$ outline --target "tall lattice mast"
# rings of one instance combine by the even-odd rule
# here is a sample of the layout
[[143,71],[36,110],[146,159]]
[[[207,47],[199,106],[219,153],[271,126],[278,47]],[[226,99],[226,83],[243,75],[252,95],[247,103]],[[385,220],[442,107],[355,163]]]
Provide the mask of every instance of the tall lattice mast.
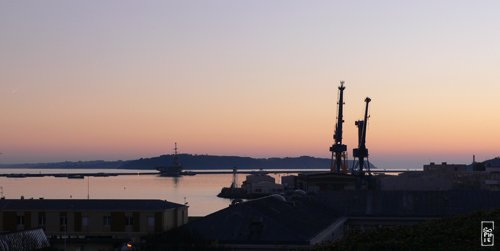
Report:
[[343,119],[343,107],[344,103],[343,98],[343,91],[345,90],[344,81],[341,80],[339,88],[338,110],[337,119],[334,136],[333,134],[334,144],[329,148],[332,153],[331,166],[331,171],[339,173],[341,171],[341,167],[344,166],[343,161],[347,147],[346,145],[342,144],[343,124],[344,120]]

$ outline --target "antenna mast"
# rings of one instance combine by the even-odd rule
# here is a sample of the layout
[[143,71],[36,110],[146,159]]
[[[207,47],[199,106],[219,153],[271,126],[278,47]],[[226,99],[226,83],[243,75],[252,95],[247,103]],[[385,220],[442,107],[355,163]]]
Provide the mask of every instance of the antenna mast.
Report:
[[174,166],[179,166],[180,164],[178,158],[178,153],[177,142],[174,143],[174,148],[173,163]]

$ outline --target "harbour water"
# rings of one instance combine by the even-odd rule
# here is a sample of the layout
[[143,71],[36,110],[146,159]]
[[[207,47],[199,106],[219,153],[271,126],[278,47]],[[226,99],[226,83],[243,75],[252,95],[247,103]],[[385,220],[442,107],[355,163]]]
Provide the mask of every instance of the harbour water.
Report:
[[[110,173],[125,172],[137,172],[137,175],[130,175],[103,177],[86,177],[82,179],[72,179],[48,176],[44,177],[9,178],[0,176],[0,191],[5,198],[12,199],[20,198],[22,196],[26,199],[37,199],[41,198],[50,199],[85,199],[89,197],[93,199],[160,199],[182,204],[187,203],[189,207],[189,216],[203,216],[214,212],[226,207],[230,204],[230,200],[216,197],[222,187],[230,185],[232,181],[232,174],[200,174],[192,176],[172,177],[162,177],[155,175],[140,175],[145,170],[101,169],[0,169],[0,173],[91,173],[106,172]],[[244,179],[246,175],[238,173],[237,178],[240,184]],[[273,175],[280,183],[280,175]]]

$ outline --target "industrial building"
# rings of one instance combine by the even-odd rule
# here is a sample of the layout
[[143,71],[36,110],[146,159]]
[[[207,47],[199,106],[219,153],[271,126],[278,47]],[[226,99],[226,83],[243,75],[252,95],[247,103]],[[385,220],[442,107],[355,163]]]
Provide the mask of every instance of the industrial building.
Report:
[[192,236],[200,236],[203,241],[212,247],[233,250],[296,250],[300,248],[306,248],[318,243],[340,237],[334,233],[337,225],[338,217],[327,208],[318,203],[310,200],[303,194],[293,200],[286,199],[280,195],[273,195],[236,204],[187,224],[180,229]]
[[245,190],[247,194],[268,194],[279,193],[283,192],[283,185],[274,183],[276,179],[264,173],[259,172],[254,174],[248,175],[242,185],[241,188]]
[[296,188],[306,191],[311,192],[322,192],[326,191],[347,190],[355,190],[360,178],[356,176],[339,173],[327,172],[325,173],[299,174],[296,180]]
[[427,172],[430,171],[434,171],[451,172],[472,171],[472,169],[466,165],[464,164],[448,164],[447,162],[443,162],[440,164],[436,164],[433,162],[429,163],[431,164],[425,165],[423,166],[423,170]]

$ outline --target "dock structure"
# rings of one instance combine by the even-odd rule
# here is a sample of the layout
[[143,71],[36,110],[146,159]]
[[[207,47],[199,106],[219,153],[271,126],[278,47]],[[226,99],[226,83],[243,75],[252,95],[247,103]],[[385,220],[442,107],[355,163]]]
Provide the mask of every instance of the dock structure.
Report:
[[[150,170],[146,170],[143,172],[114,172],[84,173],[79,172],[79,173],[70,172],[64,173],[6,173],[0,174],[0,177],[15,178],[44,177],[78,178],[89,177],[107,177],[127,175],[159,175],[161,172]],[[265,170],[242,170],[240,169],[235,173],[240,174],[253,174],[257,173],[274,174],[291,174],[295,173],[308,174],[316,174],[323,173],[330,169],[316,170],[293,169],[283,170],[282,169],[276,170],[271,169]],[[212,170],[208,169],[206,170],[187,170],[189,176],[207,174],[232,174],[235,172],[229,169],[225,170]],[[390,173],[413,172],[422,171],[415,169],[372,169],[371,173]]]
[[87,173],[83,172],[74,173],[76,172],[58,173],[6,173],[0,174],[0,177],[15,178],[41,177],[54,177],[73,178],[75,179],[80,178],[84,178],[85,176],[94,177],[106,177],[124,175],[155,175],[160,174],[156,171],[147,171],[143,172],[109,172]]

